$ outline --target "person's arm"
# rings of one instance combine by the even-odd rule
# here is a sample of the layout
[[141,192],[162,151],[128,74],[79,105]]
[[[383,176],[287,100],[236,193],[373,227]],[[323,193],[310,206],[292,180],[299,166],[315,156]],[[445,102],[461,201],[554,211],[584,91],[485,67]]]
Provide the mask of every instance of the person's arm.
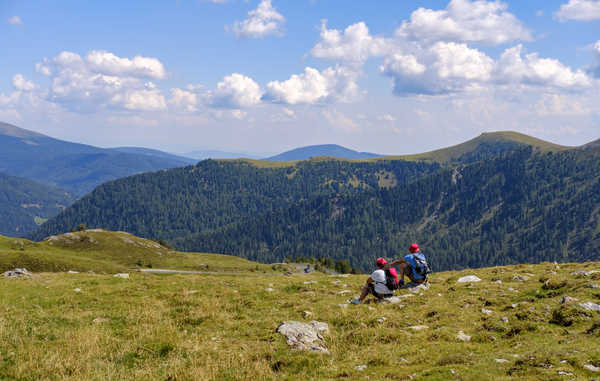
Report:
[[369,277],[366,282],[368,284],[374,283],[374,279],[373,281],[372,277]]
[[398,265],[402,263],[404,263],[407,261],[403,258],[396,260],[390,263],[389,266],[394,266]]

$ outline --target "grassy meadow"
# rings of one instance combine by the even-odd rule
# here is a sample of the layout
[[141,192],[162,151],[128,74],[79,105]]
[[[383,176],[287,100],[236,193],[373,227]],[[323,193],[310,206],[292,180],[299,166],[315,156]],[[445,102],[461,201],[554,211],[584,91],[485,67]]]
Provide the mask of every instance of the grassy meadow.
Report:
[[[587,287],[600,284],[600,273],[573,276],[574,271],[600,269],[599,263],[553,265],[549,263],[438,273],[432,275],[430,288],[415,296],[406,290],[399,290],[400,304],[368,303],[356,306],[347,304],[348,299],[357,295],[367,275],[334,276],[318,273],[285,275],[281,269],[256,264],[232,257],[207,256],[228,265],[218,269],[222,274],[155,275],[130,271],[130,279],[116,278],[112,274],[48,272],[37,273],[30,279],[0,279],[0,379],[33,380],[278,380],[339,379],[450,380],[537,380],[590,379],[600,376],[584,366],[600,366],[600,313],[582,310],[577,303],[600,301],[600,289]],[[275,331],[279,324],[287,320],[327,322],[330,332],[324,339],[330,355],[289,350],[283,336]],[[456,283],[459,276],[478,275],[483,281],[475,283]],[[561,305],[562,296],[574,297],[577,301]],[[458,340],[459,331],[471,337],[469,341]],[[193,268],[192,262],[177,267]]]

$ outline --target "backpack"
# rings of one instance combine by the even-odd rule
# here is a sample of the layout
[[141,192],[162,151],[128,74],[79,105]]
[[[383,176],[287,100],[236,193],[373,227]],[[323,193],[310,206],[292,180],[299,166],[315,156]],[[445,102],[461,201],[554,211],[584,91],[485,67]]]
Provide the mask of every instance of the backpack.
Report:
[[422,253],[417,252],[406,256],[409,257],[413,260],[409,262],[413,268],[414,274],[420,278],[424,278],[426,279],[428,275],[432,272],[430,267],[425,257]]
[[391,267],[387,267],[384,271],[385,271],[385,277],[386,281],[385,283],[388,289],[392,291],[399,289],[399,285],[397,277],[397,272],[395,268]]

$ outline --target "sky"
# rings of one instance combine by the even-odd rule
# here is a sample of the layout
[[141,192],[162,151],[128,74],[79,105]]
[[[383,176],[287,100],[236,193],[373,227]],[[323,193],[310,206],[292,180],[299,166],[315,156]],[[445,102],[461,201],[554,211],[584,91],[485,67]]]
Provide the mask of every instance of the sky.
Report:
[[456,144],[490,131],[513,130],[564,145],[580,145],[600,138],[600,0],[548,0],[506,1],[462,0],[440,1],[376,0],[165,0],[84,2],[79,0],[0,0],[0,120],[57,138],[105,147],[140,146],[180,153],[203,149],[270,154],[312,144],[339,144],[356,150],[386,154],[417,153]]

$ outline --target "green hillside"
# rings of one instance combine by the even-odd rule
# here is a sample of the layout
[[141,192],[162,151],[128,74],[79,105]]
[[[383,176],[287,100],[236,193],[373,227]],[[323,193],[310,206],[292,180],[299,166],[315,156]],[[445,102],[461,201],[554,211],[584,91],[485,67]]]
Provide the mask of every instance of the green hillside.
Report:
[[[599,302],[600,262],[580,264],[550,264],[509,266],[431,274],[430,288],[413,293],[399,289],[395,302],[348,305],[347,300],[356,296],[367,276],[331,276],[319,274],[284,276],[280,273],[240,272],[236,274],[158,275],[131,273],[128,280],[100,274],[37,273],[30,279],[0,279],[0,379],[17,380],[341,380],[589,380],[597,378],[600,365],[600,314],[592,310]],[[295,350],[289,347],[284,336],[276,331],[282,322],[293,321],[307,323],[314,320],[327,325],[328,331],[320,336],[328,354]],[[458,283],[460,277],[476,274],[480,282]]]
[[15,177],[0,173],[0,235],[21,236],[30,233],[36,229],[49,218],[53,217],[73,202],[74,198],[65,191],[57,188],[42,184],[23,178]]

